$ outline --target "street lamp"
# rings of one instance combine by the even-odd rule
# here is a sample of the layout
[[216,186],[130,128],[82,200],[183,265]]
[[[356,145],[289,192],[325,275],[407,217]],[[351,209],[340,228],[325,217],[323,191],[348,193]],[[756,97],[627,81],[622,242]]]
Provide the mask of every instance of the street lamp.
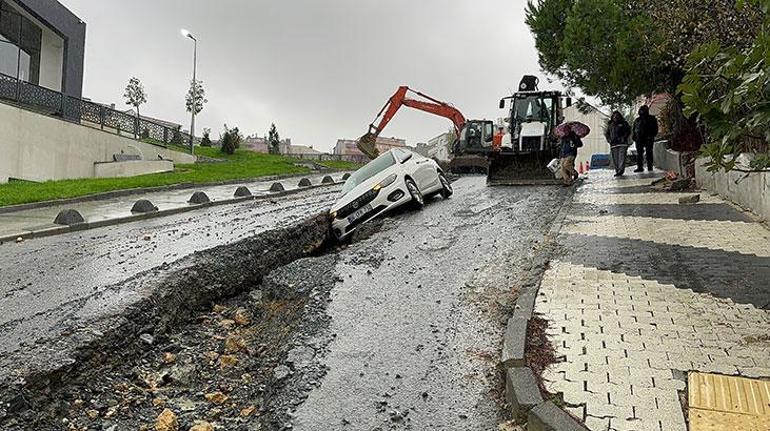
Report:
[[181,32],[182,36],[190,39],[194,41],[193,73],[192,78],[193,86],[191,117],[190,140],[190,151],[194,156],[194,143],[195,123],[197,95],[197,82],[196,78],[197,66],[197,40],[187,29],[182,29]]

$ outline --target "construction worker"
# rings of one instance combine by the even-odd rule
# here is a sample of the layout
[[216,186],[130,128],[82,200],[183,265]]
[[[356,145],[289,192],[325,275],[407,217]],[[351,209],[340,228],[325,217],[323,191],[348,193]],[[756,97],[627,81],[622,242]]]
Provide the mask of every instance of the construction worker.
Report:
[[575,168],[575,162],[578,152],[578,148],[583,146],[582,140],[572,131],[561,139],[560,164],[562,179],[564,186],[571,186],[574,182],[577,175]]

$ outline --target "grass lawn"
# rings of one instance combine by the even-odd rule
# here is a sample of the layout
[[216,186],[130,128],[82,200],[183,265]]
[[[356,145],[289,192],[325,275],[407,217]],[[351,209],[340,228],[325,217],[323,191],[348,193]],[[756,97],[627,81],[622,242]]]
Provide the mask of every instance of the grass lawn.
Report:
[[[97,193],[134,188],[153,187],[186,183],[208,183],[231,180],[246,179],[279,174],[308,173],[308,168],[294,166],[294,160],[282,156],[261,154],[245,150],[238,150],[231,156],[221,153],[218,148],[206,148],[196,147],[196,154],[215,158],[228,159],[228,163],[178,164],[173,172],[146,175],[124,178],[94,178],[70,180],[50,181],[41,183],[23,182],[13,182],[0,185],[0,206],[2,206],[78,197]],[[335,169],[349,169],[347,165],[341,165]]]

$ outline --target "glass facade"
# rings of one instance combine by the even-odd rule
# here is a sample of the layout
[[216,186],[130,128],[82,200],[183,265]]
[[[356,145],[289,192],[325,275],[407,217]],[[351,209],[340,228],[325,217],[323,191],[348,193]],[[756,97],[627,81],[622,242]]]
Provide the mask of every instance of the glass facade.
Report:
[[41,51],[42,30],[31,21],[18,13],[4,0],[0,0],[0,73],[34,84],[39,84],[39,75]]

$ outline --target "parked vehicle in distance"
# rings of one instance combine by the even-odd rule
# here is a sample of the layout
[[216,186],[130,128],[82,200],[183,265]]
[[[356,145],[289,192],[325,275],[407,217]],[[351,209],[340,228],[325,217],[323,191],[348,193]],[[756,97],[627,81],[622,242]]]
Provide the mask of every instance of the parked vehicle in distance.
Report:
[[419,209],[424,205],[425,198],[440,193],[445,199],[453,194],[452,186],[436,162],[407,150],[398,148],[387,151],[351,175],[343,186],[341,197],[332,207],[330,211],[333,232],[338,239],[346,237],[362,224],[388,211],[408,203]]

